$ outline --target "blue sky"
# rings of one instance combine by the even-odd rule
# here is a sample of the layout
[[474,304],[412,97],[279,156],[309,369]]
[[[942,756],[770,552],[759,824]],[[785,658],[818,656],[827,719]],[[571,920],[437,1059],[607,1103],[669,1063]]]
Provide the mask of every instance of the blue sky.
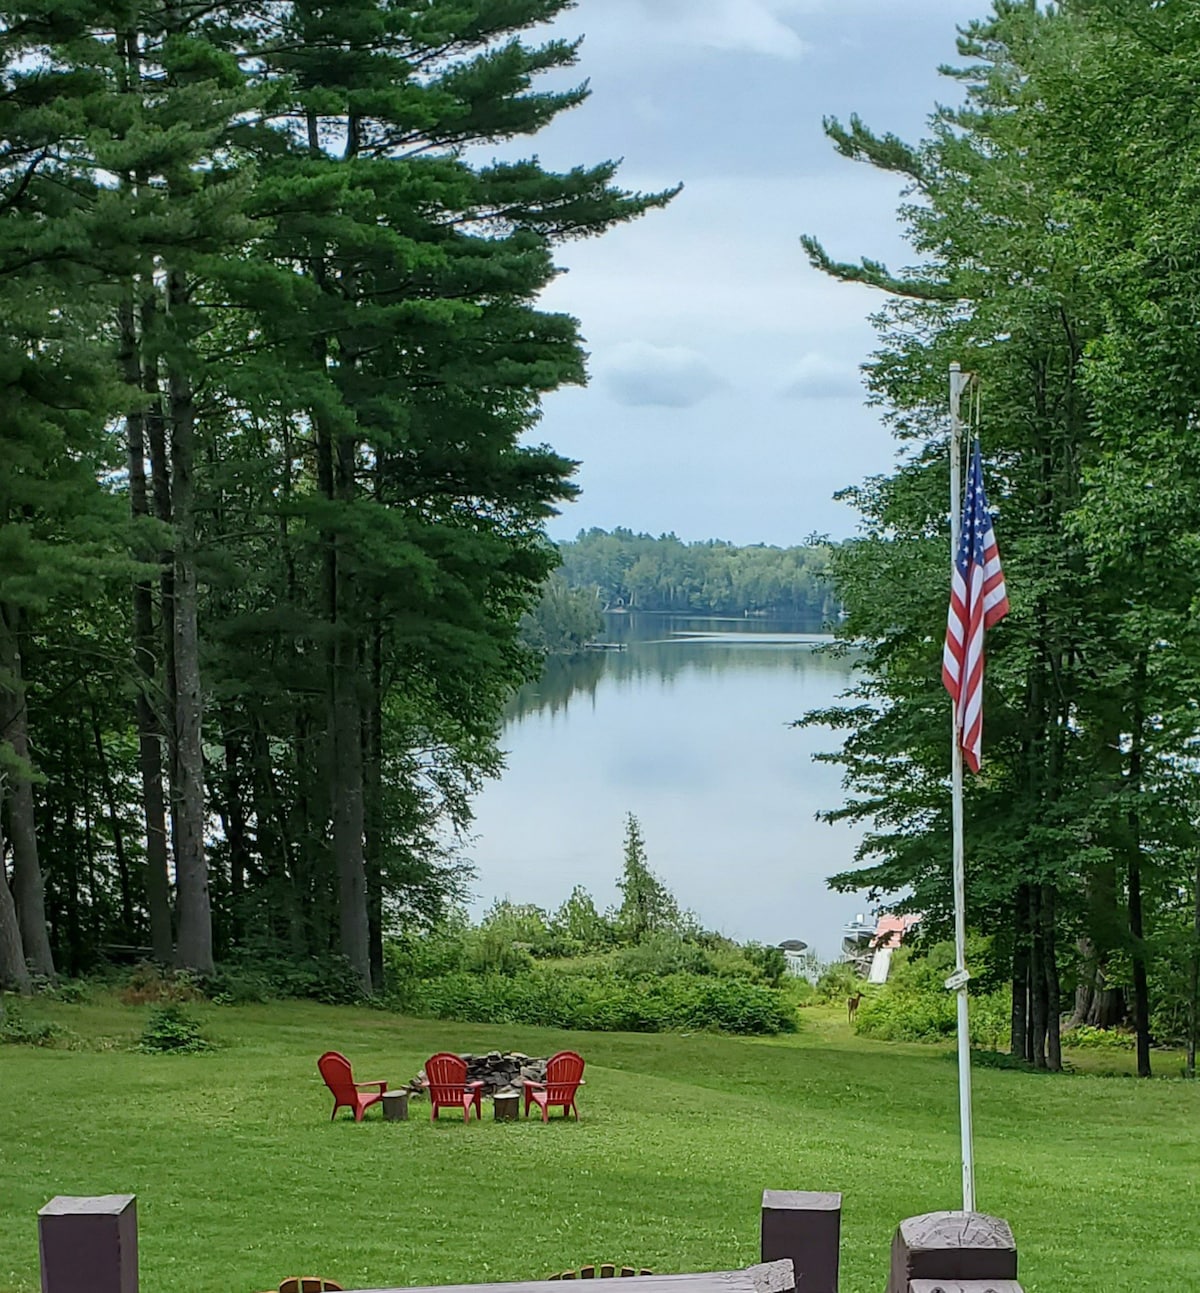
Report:
[[794,544],[815,530],[844,538],[855,531],[855,514],[831,498],[835,490],[890,467],[895,452],[875,413],[864,406],[857,368],[875,343],[868,316],[880,299],[865,288],[835,283],[807,266],[799,235],[815,233],[837,258],[877,257],[895,266],[907,256],[895,220],[898,182],[836,156],[822,132],[822,116],[860,114],[872,127],[915,139],[936,102],[955,98],[955,84],[937,76],[938,64],[956,61],[955,29],[988,8],[979,0],[581,0],[556,23],[559,34],[585,37],[577,74],[590,79],[593,97],[523,147],[554,168],[622,157],[621,182],[630,189],[657,190],[682,181],[686,188],[669,208],[596,239],[561,247],[557,259],[566,271],[545,294],[544,305],[579,317],[589,353],[590,386],[552,394],[536,438],[583,462],[578,479],[585,493],[551,527],[556,539],[597,524],[748,543]]

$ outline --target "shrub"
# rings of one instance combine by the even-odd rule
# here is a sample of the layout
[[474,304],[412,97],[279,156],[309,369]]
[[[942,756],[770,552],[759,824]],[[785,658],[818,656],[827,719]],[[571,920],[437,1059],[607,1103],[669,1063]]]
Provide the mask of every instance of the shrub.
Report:
[[402,1006],[420,1015],[473,1022],[520,1024],[578,1030],[648,1032],[713,1029],[736,1033],[764,1035],[796,1030],[795,1014],[783,995],[749,981],[683,974],[633,980],[602,971],[588,975],[537,970],[515,977],[459,972],[411,984]]
[[1136,1040],[1133,1034],[1113,1029],[1103,1029],[1085,1025],[1080,1025],[1075,1028],[1062,1032],[1061,1043],[1064,1048],[1128,1050],[1135,1048]]
[[825,1004],[839,1003],[863,988],[863,981],[852,964],[845,962],[833,962],[826,966],[819,976],[816,985],[816,993],[818,1000]]
[[50,1021],[27,1019],[23,1012],[14,1004],[8,1004],[0,1020],[0,1044],[52,1047],[71,1038],[70,1031]]
[[682,973],[707,976],[713,969],[710,958],[701,947],[685,941],[676,934],[668,932],[648,934],[642,942],[625,948],[615,954],[612,964],[616,974],[628,979],[656,978]]
[[446,923],[427,933],[407,932],[384,943],[385,986],[387,991],[396,992],[402,985],[413,981],[439,977],[463,969],[465,965],[467,928],[464,922],[455,921]]
[[760,980],[773,988],[781,986],[787,974],[787,961],[783,951],[777,947],[750,943],[745,946],[743,953],[745,958],[755,969]]
[[48,984],[42,991],[43,995],[57,1001],[69,1004],[85,1004],[91,1000],[92,995],[90,986],[82,979],[61,979],[56,982]]
[[152,1011],[143,1031],[139,1045],[141,1051],[151,1053],[198,1053],[212,1049],[211,1043],[203,1037],[199,1023],[179,1003],[170,1003]]
[[204,995],[197,980],[186,971],[175,971],[152,962],[141,962],[131,970],[120,993],[123,1003],[134,1005],[165,1002],[170,1003],[192,1002],[201,999]]
[[[855,1031],[864,1036],[887,1041],[932,1042],[951,1038],[956,1034],[957,1018],[955,995],[944,988],[944,981],[948,967],[932,957],[915,958],[903,949],[893,957],[893,972],[886,984],[866,993],[855,1018]],[[970,1001],[970,1039],[972,1044],[997,1050],[1008,1041],[1011,1019],[1010,996],[1005,990],[987,993],[972,993]]]
[[474,974],[495,974],[509,976],[520,975],[533,967],[533,959],[527,946],[514,939],[512,928],[503,923],[483,924],[479,929],[470,931],[464,946],[464,967]]
[[197,994],[180,1000],[194,1000],[204,996],[221,1005],[256,1003],[274,1000],[305,999],[316,1000],[326,1004],[355,1004],[364,998],[357,976],[346,958],[332,955],[301,961],[246,952],[223,961],[211,974],[193,981]]

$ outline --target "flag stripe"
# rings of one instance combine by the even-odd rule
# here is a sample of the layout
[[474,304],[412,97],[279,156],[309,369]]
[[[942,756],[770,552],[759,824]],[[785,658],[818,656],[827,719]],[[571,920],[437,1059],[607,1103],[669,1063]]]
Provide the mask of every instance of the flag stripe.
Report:
[[954,564],[942,672],[943,683],[954,701],[956,728],[966,764],[976,773],[980,768],[983,720],[984,634],[1008,613],[1009,607],[1004,576],[983,486],[980,448],[977,440],[973,449],[962,511],[960,536]]

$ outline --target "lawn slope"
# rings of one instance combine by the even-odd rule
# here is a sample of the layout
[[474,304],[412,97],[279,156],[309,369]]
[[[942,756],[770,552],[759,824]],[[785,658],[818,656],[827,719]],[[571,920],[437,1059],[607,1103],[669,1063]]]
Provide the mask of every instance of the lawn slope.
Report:
[[[836,1189],[844,1192],[842,1293],[878,1293],[892,1233],[902,1216],[959,1204],[956,1072],[941,1050],[857,1041],[833,1015],[807,1011],[799,1037],[766,1041],[704,1036],[581,1034],[407,1020],[376,1011],[291,1004],[198,1010],[221,1049],[207,1056],[150,1056],[123,1049],[71,1051],[0,1047],[0,1293],[33,1293],[37,1286],[36,1210],[53,1194],[131,1192],[138,1195],[142,1280],[146,1293],[250,1293],[301,1271],[327,1274],[348,1287],[527,1279],[594,1261],[632,1262],[660,1272],[729,1268],[755,1261],[762,1188]],[[976,1071],[976,1111],[979,1203],[1011,1221],[1018,1238],[1027,1293],[1095,1286],[1111,1293],[1193,1291],[1200,1215],[1200,1089],[1178,1082]],[[529,1123],[464,1125],[452,1113],[431,1127],[426,1102],[414,1103],[409,1123],[331,1121],[314,1060],[327,1047],[347,1052],[359,1078],[408,1081],[431,1051],[515,1048],[541,1055],[569,1045],[589,1060],[579,1125]],[[121,1005],[31,1006],[85,1036],[128,1040],[139,1032],[146,1011]]]

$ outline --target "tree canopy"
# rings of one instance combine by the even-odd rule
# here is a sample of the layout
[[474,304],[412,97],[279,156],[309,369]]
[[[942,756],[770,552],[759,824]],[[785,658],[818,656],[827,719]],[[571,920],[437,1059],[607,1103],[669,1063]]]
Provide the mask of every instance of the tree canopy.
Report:
[[899,469],[846,491],[863,516],[864,536],[832,554],[837,586],[850,611],[841,634],[867,646],[863,673],[849,704],[812,716],[845,731],[846,802],[829,816],[867,822],[859,869],[832,879],[839,888],[866,887],[926,912],[930,929],[944,929],[950,915],[947,702],[938,677],[948,587],[946,370],[953,359],[979,376],[986,473],[1013,612],[988,639],[983,772],[967,784],[968,907],[975,925],[995,937],[1012,970],[1014,1052],[1057,1068],[1059,1019],[1074,990],[1076,1019],[1111,1024],[1129,1012],[1138,1035],[1139,1071],[1149,1074],[1152,1036],[1182,1031],[1181,1008],[1195,1029],[1197,966],[1195,823],[1197,477],[1190,427],[1196,416],[1194,174],[1187,80],[1200,40],[1194,6],[1186,3],[997,0],[993,14],[963,29],[960,69],[946,69],[965,91],[962,106],[937,109],[927,138],[912,146],[854,119],[825,125],[839,153],[905,177],[903,219],[916,264],[894,274],[875,261],[837,264],[812,237],[805,241],[814,264],[842,280],[872,284],[888,294],[866,382],[905,452]]
[[0,981],[83,968],[104,948],[142,949],[204,974],[234,946],[347,958],[364,989],[380,978],[385,927],[435,918],[460,891],[466,872],[455,842],[469,819],[471,792],[500,766],[495,737],[504,701],[534,666],[517,630],[557,559],[543,526],[574,487],[574,464],[535,440],[542,394],[585,377],[577,321],[538,307],[538,294],[555,277],[554,248],[662,206],[675,194],[624,191],[609,160],[555,173],[536,160],[486,161],[485,148],[528,137],[586,99],[586,87],[548,89],[543,78],[574,66],[578,45],[535,32],[568,7],[567,0],[288,3],[69,0],[0,6],[0,252],[6,304],[0,329],[0,752],[12,879],[0,875]]

